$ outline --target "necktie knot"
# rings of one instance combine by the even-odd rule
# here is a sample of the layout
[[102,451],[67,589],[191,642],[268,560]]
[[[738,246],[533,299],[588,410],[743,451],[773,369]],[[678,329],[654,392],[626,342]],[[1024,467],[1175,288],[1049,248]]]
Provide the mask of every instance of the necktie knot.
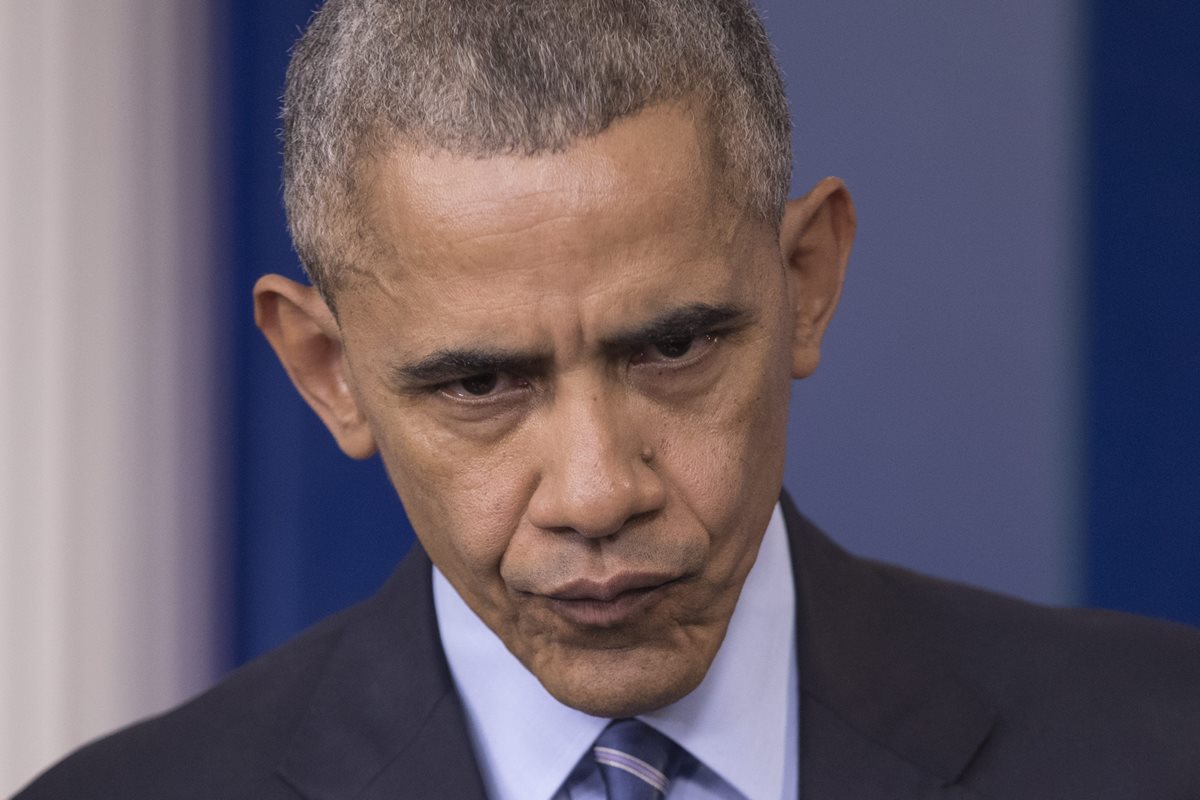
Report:
[[643,722],[633,719],[620,719],[612,722],[595,741],[593,752],[608,792],[608,800],[657,800],[665,795],[680,752],[679,747],[667,737]]

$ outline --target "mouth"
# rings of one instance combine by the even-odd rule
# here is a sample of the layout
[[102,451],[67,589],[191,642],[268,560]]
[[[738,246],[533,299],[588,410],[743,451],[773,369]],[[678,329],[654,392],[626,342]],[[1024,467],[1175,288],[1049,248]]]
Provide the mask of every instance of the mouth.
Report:
[[617,626],[631,618],[640,610],[660,597],[665,589],[680,579],[676,576],[648,573],[622,573],[603,580],[584,579],[573,581],[543,595],[553,610],[562,617],[580,626],[607,628]]

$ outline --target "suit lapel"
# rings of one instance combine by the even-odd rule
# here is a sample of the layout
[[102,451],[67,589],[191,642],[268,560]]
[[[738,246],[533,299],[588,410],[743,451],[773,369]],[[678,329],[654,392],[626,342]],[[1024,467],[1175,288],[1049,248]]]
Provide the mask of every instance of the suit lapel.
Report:
[[281,776],[310,800],[361,800],[446,797],[483,800],[484,793],[466,729],[463,713],[442,652],[432,602],[430,562],[418,543],[383,589],[362,608],[363,613],[348,625],[329,660],[308,709],[278,770]]
[[936,643],[923,641],[922,621],[907,608],[883,570],[843,552],[797,511],[785,494],[782,502],[789,535],[797,595],[797,634],[801,687],[801,775],[803,800],[835,800],[839,798],[967,798],[972,794],[954,785],[980,748],[996,719],[992,709],[975,689],[947,671],[935,657]]

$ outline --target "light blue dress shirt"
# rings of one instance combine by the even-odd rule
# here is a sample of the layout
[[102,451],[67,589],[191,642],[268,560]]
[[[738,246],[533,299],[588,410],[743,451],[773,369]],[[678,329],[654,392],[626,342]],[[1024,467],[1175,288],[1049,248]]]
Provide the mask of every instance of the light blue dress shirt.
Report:
[[[794,593],[788,544],[781,510],[777,505],[721,646],[706,677],[695,690],[672,705],[638,717],[681,745],[700,762],[695,770],[676,777],[669,791],[669,800],[798,800],[799,760],[798,672],[795,655]],[[488,796],[493,800],[604,800],[602,778],[588,751],[609,720],[575,710],[555,700],[465,603],[435,567],[434,598],[439,628],[448,662],[464,706],[470,734]]]

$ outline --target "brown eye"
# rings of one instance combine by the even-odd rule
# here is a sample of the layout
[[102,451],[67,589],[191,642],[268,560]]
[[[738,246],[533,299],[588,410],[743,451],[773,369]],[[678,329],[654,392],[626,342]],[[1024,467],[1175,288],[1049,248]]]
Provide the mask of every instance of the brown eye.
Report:
[[690,351],[695,340],[694,337],[684,338],[664,341],[655,343],[653,347],[662,356],[668,359],[677,359],[682,357]]
[[495,373],[486,373],[465,378],[460,381],[462,389],[468,394],[475,396],[482,396],[487,395],[494,391],[498,382],[498,375]]
[[500,371],[494,371],[475,374],[433,387],[443,397],[462,403],[487,404],[515,400],[516,394],[531,389],[529,380]]
[[632,356],[631,363],[636,366],[640,365],[662,368],[682,369],[702,361],[716,345],[718,338],[714,333],[697,336],[684,336],[656,341],[646,345]]

